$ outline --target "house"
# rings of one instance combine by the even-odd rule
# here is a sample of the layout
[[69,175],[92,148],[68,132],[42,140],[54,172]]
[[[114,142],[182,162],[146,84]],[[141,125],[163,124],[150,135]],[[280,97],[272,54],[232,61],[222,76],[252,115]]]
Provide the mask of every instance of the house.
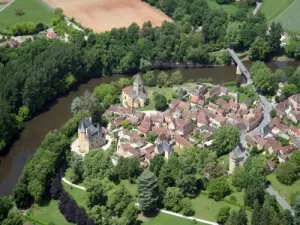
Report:
[[263,114],[261,113],[251,113],[246,116],[246,120],[244,121],[246,121],[247,131],[253,130],[255,127],[259,126],[259,125],[263,119]]
[[193,125],[192,121],[187,121],[183,119],[177,119],[173,122],[175,122],[176,129],[175,127],[175,132],[180,134],[181,135],[185,135],[191,132],[194,128],[194,123]]
[[151,127],[151,123],[149,118],[148,121],[146,117],[140,124],[138,128],[139,132],[144,133],[142,134],[146,134],[150,131]]
[[122,116],[115,118],[112,122],[112,124],[116,127],[120,127],[122,123],[126,118],[127,117]]
[[245,153],[240,145],[238,145],[234,150],[229,153],[229,174],[232,174],[236,167],[240,166],[244,166],[243,165],[247,157],[246,153]]
[[99,148],[104,145],[105,145],[106,141],[106,136],[104,131],[101,126],[100,128],[99,122],[95,127],[92,123],[91,119],[83,119],[85,120],[81,120],[81,121],[78,128],[78,135],[79,151],[82,153],[87,153],[91,150],[95,148]]
[[190,100],[191,100],[192,103],[203,106],[205,102],[204,100],[199,97],[194,95],[195,96],[192,96]]
[[164,116],[161,114],[151,114],[150,117],[151,121],[154,126],[160,127],[162,124],[163,122],[164,124]]
[[191,105],[187,102],[181,101],[180,101],[176,108],[178,110],[182,111],[186,110],[186,111],[190,110]]
[[192,145],[187,139],[177,134],[175,134],[174,137],[175,143],[177,147],[182,148],[187,147],[191,147]]
[[138,74],[135,79],[133,86],[131,86],[127,87],[122,90],[122,100],[124,104],[130,107],[138,108],[139,107],[144,107],[148,98],[147,95],[146,91],[143,84],[142,80],[139,74]]
[[171,101],[169,105],[170,110],[171,109],[175,109],[178,105],[180,102],[180,100],[179,99],[175,99]]
[[195,96],[200,98],[202,96],[207,92],[207,86],[204,84],[200,85],[196,85],[196,87],[195,87],[189,91],[188,90],[188,94],[192,97]]
[[300,94],[296,94],[291,96],[288,98],[289,103],[290,102],[294,109],[299,109],[300,107]]

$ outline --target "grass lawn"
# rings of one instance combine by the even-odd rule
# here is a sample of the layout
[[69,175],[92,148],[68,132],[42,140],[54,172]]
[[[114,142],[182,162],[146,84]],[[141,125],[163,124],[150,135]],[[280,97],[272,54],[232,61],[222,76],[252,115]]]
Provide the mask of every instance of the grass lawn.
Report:
[[270,21],[280,14],[281,13],[291,4],[296,0],[276,0],[278,1],[270,0],[263,0],[263,3],[260,9],[261,12],[264,13],[268,21]]
[[44,206],[40,206],[36,205],[31,208],[27,216],[30,218],[32,218],[34,220],[40,221],[40,224],[48,224],[51,222],[58,225],[71,225],[72,223],[67,222],[63,216],[59,211],[58,206],[58,201],[56,200],[52,200],[48,205]]
[[195,212],[195,217],[202,218],[200,219],[205,219],[211,221],[216,221],[216,219],[215,218],[220,208],[224,206],[228,206],[232,209],[234,210],[238,210],[240,208],[239,207],[232,205],[223,201],[217,202],[212,199],[208,198],[208,196],[201,194],[196,198],[192,200],[193,207],[196,213]]
[[143,219],[143,221],[142,225],[205,225],[202,223],[196,222],[182,218],[175,217],[167,214],[161,213],[160,213],[155,217],[151,218],[147,218]]
[[218,163],[224,165],[226,169],[229,169],[229,156],[227,155],[223,155],[225,156],[222,156],[217,159]]
[[236,4],[233,3],[229,4],[219,4],[215,1],[217,0],[209,0],[207,1],[210,8],[215,9],[222,9],[228,13],[228,14],[232,14],[236,12],[238,8],[237,8]]
[[300,191],[300,180],[296,181],[293,185],[289,186],[283,184],[279,182],[276,178],[276,174],[274,173],[273,173],[269,175],[268,174],[267,179],[271,182],[271,186],[289,203],[291,202],[290,200],[291,194],[296,192],[299,191]]
[[130,180],[121,180],[120,184],[124,185],[127,190],[129,191],[132,196],[136,197],[137,195],[137,189],[136,184],[132,184],[128,181]]
[[183,85],[170,87],[165,87],[159,88],[158,86],[152,87],[146,87],[146,89],[148,96],[149,100],[149,104],[146,107],[138,109],[138,110],[142,111],[149,110],[155,110],[153,98],[153,93],[156,92],[165,96],[168,100],[172,100],[173,98],[173,96],[179,88],[184,88],[182,89],[188,90],[195,86],[195,83],[184,83]]
[[[50,23],[53,16],[53,12],[48,8],[40,2],[37,0],[15,0],[11,5],[2,11],[0,13],[0,32],[7,32],[9,27],[13,25],[14,24],[22,22],[28,22],[41,23],[48,24]],[[17,8],[22,8],[25,15],[19,16],[15,14],[15,9]]]
[[70,194],[77,203],[79,206],[86,207],[87,196],[87,192],[83,190],[76,188],[73,187],[63,182],[62,183],[65,191],[66,191]]
[[[285,10],[272,20],[273,21],[280,22],[285,30],[289,32],[300,33],[299,13],[300,11],[300,0],[294,0],[294,2],[288,6],[286,10]],[[288,0],[284,0],[286,1]]]

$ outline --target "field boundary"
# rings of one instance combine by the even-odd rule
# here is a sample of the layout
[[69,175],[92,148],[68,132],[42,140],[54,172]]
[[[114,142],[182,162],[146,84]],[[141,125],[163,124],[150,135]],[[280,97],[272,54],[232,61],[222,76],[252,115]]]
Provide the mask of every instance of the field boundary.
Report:
[[5,7],[0,8],[0,12],[1,12],[12,4],[15,0],[10,0],[10,2],[8,2],[8,3],[3,6]]
[[296,0],[291,1],[288,5],[285,6],[287,7],[283,8],[280,10],[275,14],[271,17],[269,18],[268,22],[272,22],[272,20],[273,20],[281,14],[291,6]]
[[46,1],[40,0],[36,0],[39,2],[44,5],[52,11],[54,12],[55,8],[54,8],[45,2]]

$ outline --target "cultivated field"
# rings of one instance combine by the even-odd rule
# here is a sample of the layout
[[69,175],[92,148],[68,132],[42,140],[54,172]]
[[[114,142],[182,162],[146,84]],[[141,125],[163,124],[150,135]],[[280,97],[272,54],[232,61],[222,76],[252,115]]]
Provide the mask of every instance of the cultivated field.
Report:
[[[7,29],[11,26],[17,23],[24,22],[28,22],[41,23],[48,24],[50,23],[53,16],[53,12],[48,8],[40,2],[37,0],[15,0],[13,3],[2,11],[0,11],[0,32],[7,32]],[[24,15],[19,16],[15,14],[15,12],[16,8],[20,8],[24,11]]]
[[300,0],[295,0],[286,10],[282,12],[279,16],[275,17],[273,21],[280,22],[282,23],[284,29],[290,32],[300,33],[300,18],[299,20],[300,12]]
[[296,0],[280,0],[276,1],[272,0],[263,0],[263,3],[260,10],[263,14],[264,13],[268,21],[272,20],[273,19],[281,13],[291,4]]
[[144,22],[151,21],[154,26],[160,26],[164,20],[171,21],[172,20],[163,13],[157,9],[145,3],[140,0],[83,0],[43,0],[53,8],[61,8],[64,10],[64,14],[68,17],[73,17],[86,28],[90,28],[97,32],[101,32],[110,30],[114,28],[126,27],[135,22],[141,26]]

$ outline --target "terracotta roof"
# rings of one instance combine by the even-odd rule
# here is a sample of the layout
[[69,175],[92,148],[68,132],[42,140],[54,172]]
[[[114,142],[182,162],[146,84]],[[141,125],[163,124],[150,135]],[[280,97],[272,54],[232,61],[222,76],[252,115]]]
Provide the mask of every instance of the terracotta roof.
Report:
[[190,108],[190,104],[187,102],[180,101],[177,107],[178,108],[185,110],[189,110]]
[[132,93],[133,89],[133,87],[131,86],[127,87],[126,87],[122,89],[122,91],[128,94]]
[[160,114],[151,114],[150,117],[151,121],[154,122],[163,123],[164,121],[164,116]]
[[166,134],[166,129],[161,127],[158,127],[154,126],[153,128],[152,126],[152,131],[158,134],[158,135],[162,134]]
[[192,146],[192,144],[185,138],[179,135],[175,134],[174,137],[176,142],[180,144],[181,145],[186,146],[184,147]]
[[169,105],[173,107],[174,108],[176,108],[180,101],[179,99],[174,99],[174,101],[173,99]]

